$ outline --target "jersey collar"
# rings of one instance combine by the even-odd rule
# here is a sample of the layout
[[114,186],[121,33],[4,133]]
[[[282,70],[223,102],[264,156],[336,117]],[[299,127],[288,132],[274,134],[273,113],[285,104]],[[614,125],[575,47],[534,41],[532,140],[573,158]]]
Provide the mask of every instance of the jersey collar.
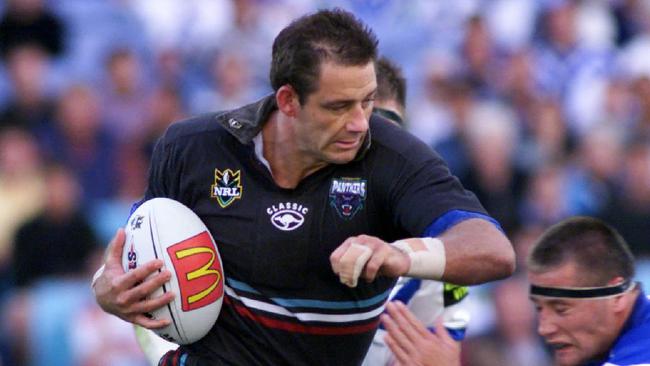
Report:
[[[241,143],[245,145],[251,144],[253,140],[261,131],[263,126],[269,118],[272,112],[278,109],[275,98],[275,94],[272,93],[257,101],[237,109],[223,112],[217,113],[215,117],[218,123],[222,126]],[[370,128],[363,142],[362,147],[357,154],[355,161],[362,159],[370,147],[371,143]]]

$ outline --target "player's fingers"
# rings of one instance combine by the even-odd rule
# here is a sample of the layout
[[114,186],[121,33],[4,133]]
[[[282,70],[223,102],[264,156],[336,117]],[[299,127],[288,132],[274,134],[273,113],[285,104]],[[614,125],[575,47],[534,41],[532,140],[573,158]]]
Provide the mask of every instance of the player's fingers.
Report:
[[148,298],[138,302],[132,306],[132,312],[137,314],[148,313],[152,312],[166,305],[172,301],[175,296],[173,292],[167,292],[159,297],[152,298]]
[[117,264],[121,266],[121,262],[122,254],[125,243],[125,233],[123,228],[118,228],[115,235],[110,242],[108,248],[108,255],[106,259],[107,264]]
[[[119,289],[129,289],[135,286],[139,283],[145,281],[149,275],[159,270],[163,267],[163,260],[157,259],[145,263],[142,265],[134,269],[129,271],[124,275],[117,278],[116,279],[115,287]],[[161,285],[167,281],[164,281],[159,284]],[[164,272],[169,273],[168,270]]]
[[388,334],[390,334],[393,339],[399,347],[409,354],[413,354],[417,351],[416,348],[416,344],[413,339],[409,338],[404,327],[400,325],[398,321],[393,317],[389,314],[382,314],[381,318],[385,328]]
[[157,329],[162,328],[170,324],[170,320],[166,319],[152,319],[143,314],[137,314],[129,320],[133,323],[141,326],[148,329]]
[[418,322],[414,325],[405,315],[402,309],[397,305],[401,302],[389,302],[386,306],[386,310],[392,319],[397,325],[400,329],[406,339],[413,343],[417,342],[427,335],[423,334],[418,327],[425,328]]
[[405,304],[399,301],[394,302],[396,312],[399,316],[400,320],[404,319],[408,325],[407,328],[413,331],[410,333],[411,339],[417,339],[421,337],[429,337],[431,333],[429,331],[417,318],[411,311],[409,311]]
[[154,275],[153,276],[121,293],[118,297],[118,302],[120,303],[127,304],[136,302],[147,297],[159,288],[163,286],[171,277],[171,273],[168,271],[163,271]]
[[385,264],[388,257],[391,253],[391,248],[383,243],[372,243],[373,252],[371,257],[366,264],[363,273],[363,277],[369,282],[374,280],[379,272],[382,266]]
[[337,275],[340,271],[340,260],[343,255],[347,249],[351,244],[351,241],[352,240],[348,239],[345,241],[331,253],[330,258],[330,262],[333,270]]
[[456,342],[455,341],[447,329],[444,325],[443,320],[444,322],[443,316],[441,316],[436,320],[435,327],[435,332],[434,336],[438,338],[442,341],[446,343]]
[[[388,315],[382,314],[380,318],[387,332],[385,339],[387,343],[400,362],[405,363],[407,354],[415,352],[415,346],[404,333],[399,325]],[[402,354],[401,358],[398,354]]]
[[359,278],[366,263],[372,255],[372,251],[370,248],[360,244],[352,243],[341,257],[338,266],[340,281],[350,287],[356,287]]

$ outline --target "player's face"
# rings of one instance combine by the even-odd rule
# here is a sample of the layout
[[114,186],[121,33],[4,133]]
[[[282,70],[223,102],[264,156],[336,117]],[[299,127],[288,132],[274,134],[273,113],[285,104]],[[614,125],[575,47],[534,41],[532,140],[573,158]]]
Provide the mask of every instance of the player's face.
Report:
[[330,62],[326,62],[321,65],[320,77],[317,90],[307,96],[305,104],[301,106],[297,116],[296,131],[296,141],[301,152],[320,162],[340,164],[353,160],[360,148],[367,133],[369,120],[377,87],[374,64],[371,62],[363,66],[345,66]]
[[[556,364],[560,366],[570,366],[582,364],[590,360],[605,356],[617,336],[616,322],[613,309],[614,298],[598,299],[566,299],[531,296],[539,316],[538,332],[553,349]],[[548,272],[538,273],[529,273],[529,280],[531,284],[550,287],[578,287],[575,279],[580,278],[580,273],[573,264],[567,264]]]

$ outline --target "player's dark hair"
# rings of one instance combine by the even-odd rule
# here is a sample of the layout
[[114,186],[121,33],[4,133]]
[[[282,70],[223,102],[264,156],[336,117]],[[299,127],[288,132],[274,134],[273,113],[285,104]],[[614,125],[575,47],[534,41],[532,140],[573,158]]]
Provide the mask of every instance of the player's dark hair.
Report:
[[377,88],[376,99],[384,101],[389,100],[393,100],[397,102],[402,109],[405,109],[406,101],[406,81],[402,73],[401,68],[385,57],[380,57],[376,63]]
[[315,13],[298,18],[280,32],[275,39],[272,49],[272,60],[270,72],[270,79],[271,85],[276,92],[283,85],[291,85],[298,95],[300,103],[304,104],[308,95],[317,89],[321,63],[325,61],[332,61],[338,64],[348,66],[362,66],[375,60],[377,56],[377,39],[372,30],[365,25],[350,13],[341,9],[321,10]]
[[634,265],[634,258],[625,241],[615,229],[599,219],[588,217],[574,217],[565,220],[549,228],[532,247],[527,259],[529,270],[535,273],[546,272],[571,262],[577,263],[577,268],[581,271],[580,278],[575,279],[579,286],[605,286],[612,279],[619,276],[628,279],[633,278],[635,272]]

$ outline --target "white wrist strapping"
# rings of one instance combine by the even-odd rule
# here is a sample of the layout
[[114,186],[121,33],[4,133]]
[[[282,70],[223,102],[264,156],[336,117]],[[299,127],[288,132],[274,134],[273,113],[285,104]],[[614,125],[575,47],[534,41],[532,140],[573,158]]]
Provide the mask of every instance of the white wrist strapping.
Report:
[[414,245],[405,240],[399,240],[391,244],[405,253],[410,257],[411,263],[408,271],[404,276],[411,277],[438,280],[442,278],[445,270],[446,262],[445,250],[443,242],[437,238],[418,238],[423,245]]

